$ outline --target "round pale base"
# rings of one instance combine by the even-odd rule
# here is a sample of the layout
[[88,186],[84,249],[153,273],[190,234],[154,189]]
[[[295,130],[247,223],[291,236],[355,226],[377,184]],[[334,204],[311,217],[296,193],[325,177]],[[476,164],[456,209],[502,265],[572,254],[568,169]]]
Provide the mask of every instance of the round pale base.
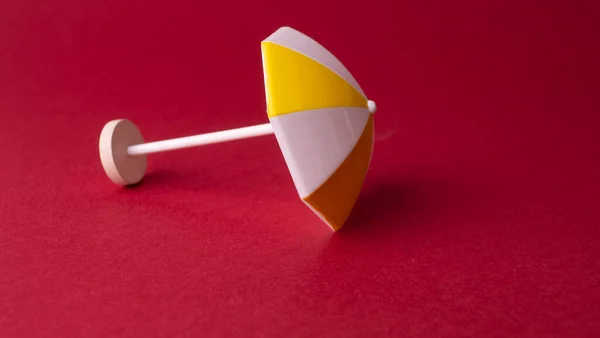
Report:
[[147,165],[146,155],[129,156],[127,152],[127,148],[132,145],[144,143],[143,137],[140,131],[131,121],[124,119],[120,119],[111,121],[105,125],[101,133],[99,143],[99,148],[102,165],[107,175],[114,184],[123,186],[135,184],[141,181],[145,173]]

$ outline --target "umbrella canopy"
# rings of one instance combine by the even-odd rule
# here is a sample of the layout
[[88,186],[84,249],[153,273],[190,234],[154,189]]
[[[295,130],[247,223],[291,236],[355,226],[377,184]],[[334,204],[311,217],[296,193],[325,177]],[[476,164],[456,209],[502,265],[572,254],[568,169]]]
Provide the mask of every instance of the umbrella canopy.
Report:
[[340,229],[347,219],[360,193],[370,163],[373,147],[374,126],[373,121],[374,103],[368,99],[355,79],[338,59],[313,39],[289,27],[282,27],[261,43],[268,116],[290,173],[301,199],[326,223],[334,230]]

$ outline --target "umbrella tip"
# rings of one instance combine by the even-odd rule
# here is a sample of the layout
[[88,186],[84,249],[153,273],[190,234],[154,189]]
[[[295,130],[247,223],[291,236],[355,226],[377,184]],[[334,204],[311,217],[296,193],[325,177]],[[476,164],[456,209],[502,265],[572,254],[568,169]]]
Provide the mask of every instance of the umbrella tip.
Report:
[[377,108],[377,106],[375,102],[370,100],[368,100],[368,108],[371,114],[374,114],[376,112]]

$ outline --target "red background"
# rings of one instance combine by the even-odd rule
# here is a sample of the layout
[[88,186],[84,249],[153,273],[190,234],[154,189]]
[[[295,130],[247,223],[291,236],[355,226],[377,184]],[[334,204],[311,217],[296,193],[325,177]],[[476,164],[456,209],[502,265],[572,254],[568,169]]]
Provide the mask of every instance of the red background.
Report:
[[[598,7],[593,1],[322,1],[138,1],[92,0],[5,1],[0,4],[0,337],[298,336],[600,336],[600,137]],[[113,118],[130,118],[151,141],[267,122],[259,42],[284,24],[314,37],[344,62],[372,100],[377,101],[375,156],[361,197],[345,229],[333,235],[299,200],[273,136],[152,155],[144,183],[128,190],[115,187],[103,174],[96,145],[103,125]]]

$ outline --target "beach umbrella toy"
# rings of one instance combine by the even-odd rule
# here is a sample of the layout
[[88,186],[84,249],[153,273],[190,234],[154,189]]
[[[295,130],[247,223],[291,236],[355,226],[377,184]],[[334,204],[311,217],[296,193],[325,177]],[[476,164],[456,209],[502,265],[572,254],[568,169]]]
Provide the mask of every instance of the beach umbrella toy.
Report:
[[101,132],[99,143],[100,156],[103,168],[111,181],[122,186],[136,184],[142,180],[147,166],[146,158],[148,154],[266,135],[274,134],[301,200],[333,230],[338,230],[343,226],[355,204],[360,192],[369,167],[373,151],[375,103],[367,98],[357,81],[337,58],[313,39],[289,27],[282,27],[261,42],[268,123],[247,127],[160,141],[145,143],[141,132],[131,121],[124,119],[109,121]]

